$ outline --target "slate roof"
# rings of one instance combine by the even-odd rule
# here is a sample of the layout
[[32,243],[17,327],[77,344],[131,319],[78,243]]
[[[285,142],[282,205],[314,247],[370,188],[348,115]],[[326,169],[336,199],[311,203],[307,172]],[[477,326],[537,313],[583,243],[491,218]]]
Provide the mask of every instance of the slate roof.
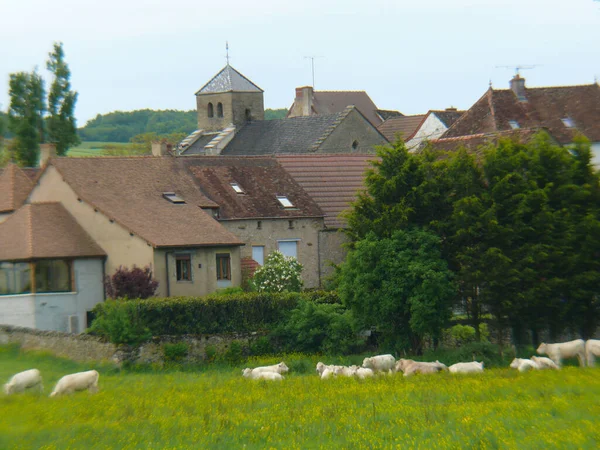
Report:
[[[509,130],[512,129],[509,121],[516,121],[521,128],[532,128],[545,127],[562,144],[571,143],[576,133],[582,133],[592,141],[600,141],[600,86],[594,84],[590,85],[534,88],[525,88],[526,101],[520,101],[511,89],[496,90],[491,88],[458,120],[447,130],[443,137],[452,137]],[[563,118],[570,118],[574,125],[571,129],[563,123]]]
[[221,155],[259,155],[303,153],[316,151],[322,142],[349,113],[353,108],[347,108],[343,112],[329,115],[320,115],[282,119],[249,122],[240,130],[222,152]]
[[[0,213],[8,213],[16,210],[23,205],[34,185],[32,179],[36,174],[33,170],[25,171],[13,163],[9,163],[0,173]],[[31,174],[35,174],[32,178]]]
[[186,156],[191,155],[205,155],[205,146],[209,143],[216,137],[220,134],[218,133],[212,133],[210,134],[204,134],[198,137],[190,146],[186,148],[183,152]]
[[394,117],[401,117],[405,116],[401,112],[393,110],[384,110],[378,109],[377,112],[381,117],[384,121]]
[[0,261],[12,261],[48,258],[66,258],[105,257],[106,253],[77,222],[69,212],[59,202],[26,204],[0,224]]
[[[131,232],[136,234],[154,247],[167,247],[241,245],[241,241],[200,208],[215,208],[219,206],[201,193],[193,177],[183,163],[183,158],[163,157],[92,157],[90,158],[52,158],[48,167],[54,166],[77,195],[81,199]],[[173,192],[186,202],[181,204],[172,203],[163,197],[164,192]]]
[[313,91],[313,100],[312,107],[315,113],[319,115],[325,115],[337,113],[344,111],[348,106],[353,105],[359,110],[372,125],[376,127],[383,122],[377,111],[377,107],[365,91]]
[[[445,151],[454,151],[460,148],[464,148],[468,150],[477,152],[482,147],[491,144],[496,144],[499,139],[509,139],[521,143],[528,143],[540,130],[548,131],[540,128],[534,129],[526,129],[510,130],[492,133],[482,133],[471,135],[453,137],[449,137],[428,141],[429,146],[436,150]],[[549,133],[548,133],[553,141],[555,138]]]
[[454,124],[466,111],[461,111],[454,109],[449,109],[443,110],[432,110],[429,112],[435,114],[442,123],[448,128]]
[[425,114],[421,115],[415,115],[391,118],[387,120],[376,128],[391,142],[396,141],[396,135],[400,134],[404,142],[408,141],[416,132],[426,116]]
[[215,75],[212,79],[196,92],[196,95],[229,92],[263,92],[263,90],[235,69],[228,64]]
[[369,161],[377,159],[376,155],[356,154],[306,154],[302,155],[277,155],[277,159],[287,172],[291,174],[298,183],[316,202],[325,214],[325,225],[330,228],[342,228],[346,225],[344,220],[339,216],[341,212],[348,208],[358,192],[364,189],[365,172],[370,166]]
[[[258,218],[278,218],[323,217],[323,213],[317,204],[290,175],[283,168],[274,157],[243,157],[203,156],[205,157],[184,158],[186,165],[196,178],[202,192],[219,205],[219,220]],[[284,208],[277,199],[277,195],[287,196],[295,208]],[[235,182],[242,188],[244,193],[236,193],[230,184]]]

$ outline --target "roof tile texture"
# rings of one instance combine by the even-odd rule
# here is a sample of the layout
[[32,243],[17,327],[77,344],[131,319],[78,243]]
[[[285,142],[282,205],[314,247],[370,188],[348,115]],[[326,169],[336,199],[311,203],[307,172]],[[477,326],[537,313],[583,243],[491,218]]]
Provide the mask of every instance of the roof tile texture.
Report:
[[16,210],[24,203],[28,196],[34,185],[30,175],[33,171],[29,170],[27,172],[20,168],[15,164],[11,163],[0,172],[0,213],[11,212]]
[[378,130],[391,142],[395,141],[397,135],[401,135],[403,140],[406,141],[410,139],[418,129],[426,116],[425,114],[421,115],[416,115],[390,118],[378,126]]

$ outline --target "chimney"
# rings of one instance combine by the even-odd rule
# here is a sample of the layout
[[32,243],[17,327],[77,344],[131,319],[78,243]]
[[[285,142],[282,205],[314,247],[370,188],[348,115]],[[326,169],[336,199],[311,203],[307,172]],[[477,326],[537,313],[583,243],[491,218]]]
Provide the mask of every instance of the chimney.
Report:
[[518,100],[523,101],[527,101],[525,90],[525,79],[520,77],[517,73],[510,82],[510,88],[518,99]]
[[457,108],[455,107],[449,107],[445,109],[445,111],[450,112],[457,112]]
[[310,116],[312,113],[313,91],[313,87],[308,86],[296,88],[295,110],[299,112],[298,116]]
[[53,143],[45,143],[40,145],[39,166],[42,167],[48,163],[49,159],[57,156],[56,151],[56,145]]
[[152,147],[152,155],[157,157],[166,156],[167,154],[167,149],[168,145],[166,141],[164,140],[160,140],[162,141],[153,141],[151,145]]

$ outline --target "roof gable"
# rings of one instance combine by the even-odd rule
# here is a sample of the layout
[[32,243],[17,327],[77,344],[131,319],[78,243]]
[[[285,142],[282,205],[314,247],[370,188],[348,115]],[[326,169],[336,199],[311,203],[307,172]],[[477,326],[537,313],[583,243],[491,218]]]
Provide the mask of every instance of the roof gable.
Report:
[[397,117],[390,118],[376,128],[391,142],[395,141],[397,135],[401,135],[404,142],[408,141],[416,132],[427,116],[426,113],[422,115],[417,115]]
[[107,254],[76,221],[70,213],[59,203],[36,203],[24,205],[4,222],[0,224],[0,260],[24,260],[46,258],[62,258],[103,257]]
[[196,92],[196,95],[217,93],[230,92],[263,92],[263,90],[235,69],[228,64],[212,78],[212,79]]
[[16,210],[23,205],[34,185],[30,176],[26,173],[14,163],[10,163],[0,173],[0,213],[11,212]]
[[353,105],[363,114],[368,121],[376,127],[383,122],[377,111],[377,107],[365,91],[313,91],[313,103],[312,107],[316,114],[323,115],[336,113],[344,111],[348,106]]

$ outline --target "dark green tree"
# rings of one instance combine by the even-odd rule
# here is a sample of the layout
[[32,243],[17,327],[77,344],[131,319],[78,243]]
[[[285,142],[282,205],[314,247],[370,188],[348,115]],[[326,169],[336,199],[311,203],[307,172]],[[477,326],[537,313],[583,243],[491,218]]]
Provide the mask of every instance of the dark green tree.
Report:
[[10,74],[9,83],[9,92],[10,102],[8,114],[9,129],[14,135],[13,142],[11,148],[18,162],[24,166],[36,166],[39,158],[39,143],[44,141],[44,123],[43,116],[45,109],[45,101],[44,82],[40,75],[35,71],[30,73],[22,72]]
[[48,95],[48,116],[46,120],[47,135],[49,141],[55,143],[57,154],[61,156],[65,155],[69,147],[79,144],[80,140],[77,134],[76,121],[74,115],[74,111],[78,94],[71,89],[70,80],[70,70],[64,59],[64,52],[62,42],[54,44],[53,52],[49,53],[49,58],[46,65],[48,70],[53,74],[53,78]]

